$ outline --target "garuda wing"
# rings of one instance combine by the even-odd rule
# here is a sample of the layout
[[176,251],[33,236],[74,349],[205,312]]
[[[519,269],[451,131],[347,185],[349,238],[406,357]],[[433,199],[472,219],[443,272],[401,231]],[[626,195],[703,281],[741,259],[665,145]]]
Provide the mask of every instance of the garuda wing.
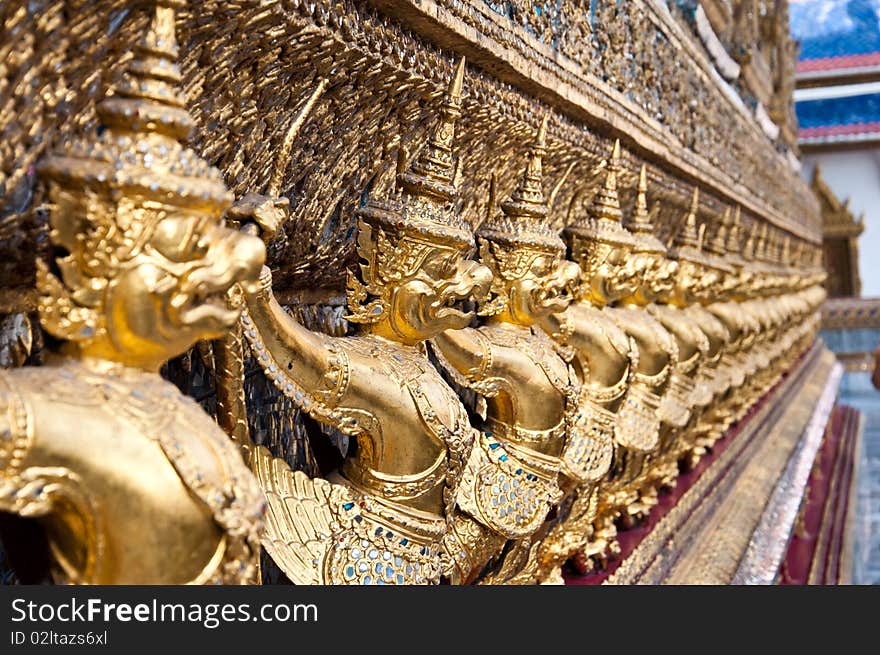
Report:
[[347,485],[311,477],[300,471],[292,471],[284,460],[275,457],[265,447],[259,446],[251,449],[250,465],[264,491],[268,506],[262,544],[281,570],[296,584],[425,584],[439,581],[439,543],[442,532],[431,540],[421,541],[415,536],[415,525],[406,530],[386,519],[382,500],[362,494]]

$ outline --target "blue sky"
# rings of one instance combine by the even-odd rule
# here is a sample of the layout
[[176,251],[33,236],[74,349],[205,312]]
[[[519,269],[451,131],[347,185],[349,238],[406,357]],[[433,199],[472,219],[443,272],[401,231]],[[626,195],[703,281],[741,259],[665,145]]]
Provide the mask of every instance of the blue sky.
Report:
[[792,35],[802,43],[801,59],[851,54],[861,54],[880,50],[880,0],[790,0],[790,22]]

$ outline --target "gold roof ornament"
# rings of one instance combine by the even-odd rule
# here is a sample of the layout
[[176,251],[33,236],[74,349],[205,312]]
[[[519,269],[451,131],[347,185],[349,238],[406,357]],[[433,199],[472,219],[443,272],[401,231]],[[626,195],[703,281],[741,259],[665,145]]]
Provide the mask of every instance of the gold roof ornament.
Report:
[[[724,258],[727,263],[735,269],[741,269],[746,266],[747,262],[744,252],[744,246],[742,240],[743,229],[741,218],[741,209],[738,205],[733,213],[733,217],[728,224],[728,232],[725,247],[726,253]],[[751,241],[751,248],[755,242]]]
[[792,266],[790,237],[786,234],[783,238],[780,255],[780,262],[783,266],[787,268]]
[[791,262],[794,267],[798,269],[804,268],[805,261],[804,256],[806,242],[798,238],[797,243],[791,254]]
[[194,123],[177,88],[182,77],[177,62],[178,50],[175,34],[175,9],[186,5],[182,0],[158,0],[151,26],[134,49],[134,55],[115,91],[98,104],[97,111],[101,124],[97,134],[88,139],[73,139],[61,144],[61,153],[49,157],[40,165],[40,172],[53,181],[79,194],[89,191],[115,195],[132,194],[161,203],[199,209],[218,217],[232,201],[232,195],[226,188],[219,171],[182,143],[190,136]]
[[741,234],[742,236],[741,213],[741,207],[737,206],[732,219],[729,225],[726,246],[726,250],[728,258],[735,260],[741,259],[742,247]]
[[528,249],[564,253],[565,245],[558,233],[551,228],[546,218],[550,211],[545,199],[542,188],[543,179],[542,160],[546,153],[546,137],[548,118],[544,116],[529,154],[527,165],[519,184],[509,199],[501,203],[501,213],[487,220],[477,231],[477,236],[496,243]]
[[748,262],[754,262],[756,255],[756,247],[759,228],[757,222],[752,222],[752,228],[741,251],[741,255],[744,260]]
[[755,259],[761,262],[768,262],[768,223],[762,223],[761,230],[759,234],[755,250]]
[[668,256],[672,259],[689,261],[703,265],[711,265],[702,249],[703,235],[705,231],[705,223],[697,228],[697,215],[699,208],[699,187],[694,187],[691,203],[687,214],[681,227],[671,240],[671,246],[668,251]]
[[767,233],[767,237],[765,241],[765,249],[764,253],[765,261],[771,264],[775,264],[777,261],[777,249],[776,230],[768,227]]
[[707,258],[714,267],[721,270],[732,272],[732,269],[727,260],[727,252],[728,230],[730,219],[730,208],[726,208],[721,220],[716,231],[712,238],[708,240],[705,248]]
[[437,122],[426,144],[405,170],[396,176],[401,191],[384,200],[370,198],[365,205],[356,212],[358,217],[371,226],[382,228],[390,232],[402,232],[420,238],[425,238],[457,246],[473,248],[474,240],[471,228],[455,209],[454,202],[459,195],[454,182],[455,164],[453,149],[456,121],[461,115],[461,107],[465,62],[463,57],[458,64],[442,101]]
[[730,209],[726,208],[719,224],[713,236],[706,244],[706,251],[714,255],[721,257],[726,256],[727,250],[728,226],[730,219]]
[[647,184],[646,167],[644,163],[640,168],[636,203],[632,218],[626,226],[633,235],[636,251],[647,252],[666,253],[666,247],[654,234],[655,230],[652,213],[647,207]]
[[781,233],[779,239],[779,249],[778,259],[780,266],[785,267],[788,265],[789,252],[788,235]]
[[570,237],[602,242],[607,244],[633,246],[634,242],[633,236],[622,224],[622,215],[617,187],[618,178],[621,172],[620,153],[620,142],[616,140],[609,160],[603,184],[594,196],[587,214],[578,218],[563,231]]
[[771,240],[770,245],[771,249],[770,254],[770,258],[772,263],[777,265],[782,263],[782,235],[780,231],[774,229],[771,235]]

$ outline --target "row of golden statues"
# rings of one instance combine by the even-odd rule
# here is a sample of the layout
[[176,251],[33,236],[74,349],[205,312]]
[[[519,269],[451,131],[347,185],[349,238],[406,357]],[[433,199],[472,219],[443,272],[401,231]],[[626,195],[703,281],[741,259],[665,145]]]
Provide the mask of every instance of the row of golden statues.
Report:
[[[77,583],[257,583],[261,544],[292,582],[303,584],[544,583],[561,581],[561,566],[574,555],[599,564],[614,553],[616,525],[637,520],[655,506],[659,489],[674,484],[681,466],[693,464],[767,391],[814,339],[823,273],[809,251],[769,240],[766,226],[745,236],[737,211],[728,213],[710,239],[697,224],[698,193],[669,244],[655,238],[644,167],[632,216],[624,217],[619,201],[620,153],[616,143],[589,211],[558,234],[549,227],[542,175],[547,121],[536,134],[519,187],[475,232],[455,211],[455,123],[461,112],[464,62],[456,70],[427,144],[398,170],[396,190],[386,199],[370,198],[358,211],[359,270],[348,277],[348,321],[357,327],[353,336],[332,337],[308,330],[291,317],[274,298],[264,249],[285,219],[286,199],[249,195],[234,203],[218,172],[182,144],[194,124],[177,90],[175,12],[182,0],[157,0],[152,22],[127,67],[126,77],[97,107],[103,128],[87,138],[67,140],[37,167],[50,192],[53,260],[37,267],[41,325],[53,339],[46,365],[0,372],[0,510],[39,520],[48,537],[55,581]],[[341,467],[323,480],[294,470],[232,425],[225,434],[199,406],[158,375],[159,366],[203,339],[219,339],[234,351],[239,334],[269,379],[304,412],[354,438]],[[225,360],[227,377],[241,377],[241,357]],[[459,398],[466,389],[477,399],[470,413]]]

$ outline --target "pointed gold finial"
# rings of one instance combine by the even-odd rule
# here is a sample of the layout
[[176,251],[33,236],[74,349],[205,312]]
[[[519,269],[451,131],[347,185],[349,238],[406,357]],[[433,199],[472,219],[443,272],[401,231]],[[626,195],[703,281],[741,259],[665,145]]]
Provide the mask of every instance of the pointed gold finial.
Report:
[[754,261],[756,258],[756,253],[757,241],[760,228],[757,223],[753,223],[751,230],[741,253],[743,258],[748,261]]
[[578,216],[564,229],[569,239],[587,239],[592,241],[628,247],[635,246],[634,235],[622,225],[622,213],[617,188],[618,178],[621,168],[621,153],[619,140],[615,140],[610,159],[602,161],[602,165],[606,170],[602,185],[595,194],[586,213]]
[[647,180],[646,165],[643,164],[640,168],[636,202],[631,220],[627,221],[626,228],[632,232],[636,251],[643,252],[665,253],[668,249],[654,234],[654,227],[652,217],[652,212],[648,210],[647,195]]
[[780,259],[780,263],[785,266],[791,265],[790,240],[787,234],[783,239],[781,250]]
[[607,221],[617,224],[621,222],[622,215],[617,188],[618,176],[620,172],[620,143],[618,138],[614,144],[611,157],[608,163],[603,185],[595,195],[590,210],[590,217],[597,221]]
[[439,120],[426,144],[410,166],[410,170],[398,176],[398,183],[412,195],[427,197],[443,203],[453,200],[458,194],[454,184],[455,166],[452,147],[454,142],[456,121],[461,115],[461,101],[466,58],[462,57],[458,64],[450,82],[439,110]]
[[389,199],[370,197],[364,205],[356,210],[357,217],[370,226],[398,234],[406,233],[463,247],[472,247],[474,235],[470,224],[463,218],[453,202],[458,195],[456,186],[457,168],[453,151],[456,121],[461,115],[461,103],[465,64],[463,57],[455,69],[439,108],[437,121],[427,141],[418,154],[412,158],[408,167],[399,165],[397,177],[398,189]]
[[537,133],[535,141],[529,154],[527,166],[519,185],[510,198],[500,205],[505,215],[512,217],[528,217],[543,218],[549,213],[549,209],[545,203],[542,187],[543,178],[542,171],[542,159],[546,152],[546,137],[548,118],[544,116]]
[[691,204],[683,226],[680,230],[674,237],[674,246],[679,249],[688,247],[692,248],[699,249],[701,245],[697,225],[697,215],[699,207],[699,188],[695,187],[693,192]]
[[737,254],[741,253],[741,207],[738,205],[735,210],[728,234],[726,249],[729,254]]
[[233,200],[218,171],[184,145],[194,125],[194,120],[186,109],[179,88],[181,74],[177,63],[178,49],[175,34],[175,10],[187,4],[181,0],[156,0],[149,26],[133,50],[133,57],[126,66],[123,77],[96,107],[103,128],[98,136],[87,140],[70,140],[61,144],[60,152],[49,157],[41,163],[39,170],[48,178],[80,194],[85,189],[119,192],[177,206],[183,206],[218,216]]
[[640,167],[636,204],[631,222],[628,228],[635,233],[648,234],[653,233],[653,227],[647,205],[647,186],[646,167],[644,164]]
[[730,208],[726,207],[722,219],[714,235],[706,245],[706,250],[711,253],[720,257],[726,256],[727,250],[726,248],[728,232],[728,227],[730,219]]
[[802,267],[804,263],[804,248],[805,244],[803,240],[798,239],[797,243],[794,249],[792,258],[794,266],[798,267]]
[[768,225],[766,222],[762,224],[761,229],[756,246],[755,257],[758,260],[763,261],[767,261],[767,247]]
[[547,152],[546,139],[548,120],[545,115],[540,125],[533,144],[530,150],[525,170],[518,186],[509,199],[501,203],[501,214],[491,216],[479,229],[477,233],[480,237],[494,241],[526,247],[537,247],[545,250],[564,251],[564,245],[557,232],[552,230],[545,219],[550,210],[545,200],[542,187],[543,181],[543,158]]
[[184,108],[183,100],[177,88],[181,80],[181,73],[177,64],[178,50],[175,32],[175,9],[183,7],[186,2],[171,0],[157,0],[149,27],[133,50],[134,56],[127,66],[123,79],[115,85],[115,94],[109,96],[98,105],[97,112],[105,126],[112,126],[128,132],[161,133],[180,140],[188,138],[194,124],[193,119]]

